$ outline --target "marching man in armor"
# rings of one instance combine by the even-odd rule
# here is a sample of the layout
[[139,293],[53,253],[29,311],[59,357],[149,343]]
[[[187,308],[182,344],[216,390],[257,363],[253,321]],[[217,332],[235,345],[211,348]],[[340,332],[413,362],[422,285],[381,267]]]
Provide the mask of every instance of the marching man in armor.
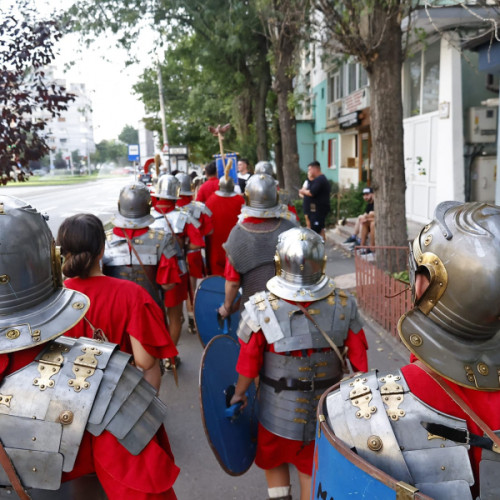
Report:
[[[183,302],[188,298],[189,282],[189,276],[187,272],[186,257],[188,252],[201,250],[204,246],[204,241],[199,229],[201,223],[193,217],[188,210],[176,207],[176,202],[179,198],[181,185],[178,179],[170,174],[165,174],[160,178],[155,195],[157,199],[152,215],[155,221],[152,226],[174,236],[175,249],[180,269],[179,283],[174,290],[166,292],[164,302],[167,312],[170,335],[175,345],[177,345],[181,333],[183,313]],[[176,357],[176,366],[181,358]],[[167,369],[172,368],[167,364]]]
[[274,256],[279,235],[283,232],[296,226],[297,222],[295,218],[282,217],[284,207],[278,201],[277,185],[272,177],[266,174],[258,174],[250,177],[246,184],[245,193],[247,204],[242,208],[241,213],[242,220],[232,229],[227,241],[223,246],[227,256],[224,276],[226,280],[225,289],[225,299],[219,310],[220,317],[225,318],[234,312],[235,302],[240,286],[242,287],[240,310],[251,295],[263,289],[267,281],[274,276]]
[[405,491],[410,499],[422,493],[436,500],[471,499],[491,500],[500,498],[500,441],[499,436],[500,420],[500,207],[483,203],[443,202],[437,206],[433,220],[423,228],[410,247],[410,280],[416,301],[414,308],[401,317],[398,326],[400,337],[411,352],[411,363],[396,373],[380,376],[376,371],[342,382],[339,390],[326,395],[326,408],[320,410],[327,418],[318,431],[322,435],[336,434],[328,441],[318,440],[318,459],[314,495],[320,490],[336,498],[349,497],[365,487],[364,482],[335,476],[336,462],[328,463],[327,457],[339,449],[339,438],[349,461],[372,476],[372,482],[384,472],[392,489]]
[[151,196],[148,189],[143,183],[135,182],[121,189],[118,202],[118,211],[111,220],[114,227],[106,232],[106,243],[103,261],[103,271],[105,275],[132,281],[146,289],[155,301],[163,310],[163,291],[172,289],[175,285],[175,279],[179,272],[176,256],[174,241],[171,233],[150,227],[155,221],[151,214]]
[[227,240],[231,230],[236,224],[242,207],[245,203],[243,196],[235,192],[235,184],[233,179],[229,175],[219,178],[219,189],[210,195],[206,202],[207,207],[212,211],[212,218],[213,232],[206,239],[207,260],[209,266],[210,274],[214,275],[223,276],[226,262],[226,255],[223,245]]
[[348,370],[346,359],[347,355],[354,371],[367,370],[366,339],[358,315],[356,303],[351,295],[335,288],[333,281],[324,274],[326,263],[324,241],[314,231],[304,228],[293,228],[279,235],[275,258],[276,275],[267,282],[267,290],[253,294],[245,304],[238,331],[241,348],[236,368],[239,375],[231,405],[241,401],[244,407],[247,403],[246,392],[255,378],[259,376],[259,425],[255,463],[266,471],[269,499],[291,500],[289,463],[298,468],[301,500],[309,499],[310,492],[316,422],[316,408],[319,397],[326,388],[338,382]]
[[[110,499],[130,498],[176,500],[172,485],[179,472],[168,452],[161,449],[155,436],[166,416],[166,407],[156,396],[156,389],[144,380],[143,372],[130,363],[130,355],[119,350],[119,345],[90,338],[72,338],[62,335],[83,319],[89,308],[89,300],[85,294],[62,287],[61,259],[50,230],[43,216],[27,203],[11,196],[0,196],[0,497],[14,496],[13,491],[22,499],[30,498],[25,490],[59,490],[62,482],[95,472]],[[151,474],[151,464],[162,468],[161,474]],[[74,498],[71,493],[64,498]]]
[[[205,242],[208,235],[213,232],[212,217],[212,213],[203,202],[193,201],[192,181],[190,176],[182,172],[174,176],[179,180],[180,184],[179,198],[176,202],[176,207],[181,208],[189,212],[192,217],[200,223],[198,229]],[[202,247],[192,249],[188,249],[186,256],[187,265],[190,283],[191,295],[194,295],[197,287],[197,280],[206,276],[206,268],[202,254]],[[188,328],[191,333],[196,333],[193,314],[193,306],[189,294],[186,306],[188,314]]]

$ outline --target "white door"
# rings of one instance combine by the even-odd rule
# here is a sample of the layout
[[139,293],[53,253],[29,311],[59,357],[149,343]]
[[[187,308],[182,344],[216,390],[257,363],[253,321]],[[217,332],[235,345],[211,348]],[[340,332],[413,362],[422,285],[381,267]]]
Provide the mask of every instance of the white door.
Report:
[[431,113],[417,117],[404,120],[404,147],[406,188],[406,209],[407,217],[412,220],[425,223],[432,218],[434,212],[436,195],[436,126],[438,118],[437,114]]

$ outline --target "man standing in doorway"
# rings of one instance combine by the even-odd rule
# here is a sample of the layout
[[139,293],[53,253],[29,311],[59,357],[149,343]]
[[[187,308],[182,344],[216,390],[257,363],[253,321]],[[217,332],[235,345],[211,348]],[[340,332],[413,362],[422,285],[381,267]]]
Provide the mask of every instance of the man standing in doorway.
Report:
[[303,195],[304,197],[308,197],[309,205],[309,214],[310,226],[315,232],[319,234],[325,239],[325,224],[326,218],[330,210],[330,193],[331,189],[330,184],[326,178],[321,172],[321,167],[319,161],[313,161],[308,166],[308,174],[309,184],[308,188],[302,187],[299,191],[299,195]]

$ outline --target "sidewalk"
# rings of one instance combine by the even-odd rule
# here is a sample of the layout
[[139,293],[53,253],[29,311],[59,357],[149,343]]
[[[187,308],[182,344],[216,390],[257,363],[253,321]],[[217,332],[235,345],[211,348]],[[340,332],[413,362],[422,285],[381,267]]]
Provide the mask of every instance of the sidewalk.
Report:
[[[369,369],[378,369],[382,371],[393,371],[400,368],[408,363],[410,354],[408,350],[399,339],[392,335],[361,310],[359,310],[363,323],[365,332],[369,347],[368,353]],[[327,274],[334,278],[335,285],[356,295],[356,279],[354,258],[351,252],[343,244],[344,240],[348,237],[350,233],[342,233],[338,228],[326,230],[326,239],[327,255],[332,252],[341,252],[349,262],[348,267],[353,271],[348,273],[340,275],[336,275],[334,263],[327,259]],[[420,230],[423,225],[413,223],[411,229],[409,227],[409,237],[414,238]]]

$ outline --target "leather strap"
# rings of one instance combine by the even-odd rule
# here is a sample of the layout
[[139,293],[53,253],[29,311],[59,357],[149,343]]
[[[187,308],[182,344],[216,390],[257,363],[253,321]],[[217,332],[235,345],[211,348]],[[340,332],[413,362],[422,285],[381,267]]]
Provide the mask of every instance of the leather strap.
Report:
[[297,379],[282,377],[278,380],[270,378],[263,374],[260,374],[260,381],[274,388],[275,392],[278,393],[282,391],[305,391],[303,392],[313,391],[317,389],[325,389],[335,384],[338,380],[338,378],[326,379],[315,381],[317,380],[309,380],[305,381]]
[[342,370],[345,374],[349,373],[349,369],[346,362],[345,357],[347,353],[347,349],[345,346],[343,353],[341,353],[338,347],[328,335],[324,331],[317,323],[304,306],[300,303],[296,302],[296,304],[303,313],[313,324],[323,336],[330,346],[334,351],[341,362]]
[[496,435],[493,431],[477,414],[445,381],[445,379],[435,372],[434,372],[418,359],[415,364],[428,374],[450,397],[476,424],[495,444],[494,446],[500,451],[500,437]]
[[18,475],[3,445],[0,440],[0,465],[4,470],[12,486],[20,499],[25,500],[30,500],[31,497],[28,495],[23,487]]

